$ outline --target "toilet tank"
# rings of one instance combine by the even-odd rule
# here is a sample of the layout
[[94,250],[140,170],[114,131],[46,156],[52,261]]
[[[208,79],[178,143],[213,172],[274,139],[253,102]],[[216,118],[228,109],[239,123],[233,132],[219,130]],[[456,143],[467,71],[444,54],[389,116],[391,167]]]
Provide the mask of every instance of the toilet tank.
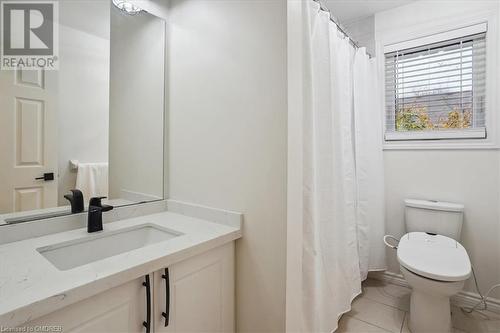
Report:
[[460,204],[428,200],[405,199],[405,222],[407,232],[425,232],[434,233],[446,236],[459,241],[463,222],[463,216],[464,206]]

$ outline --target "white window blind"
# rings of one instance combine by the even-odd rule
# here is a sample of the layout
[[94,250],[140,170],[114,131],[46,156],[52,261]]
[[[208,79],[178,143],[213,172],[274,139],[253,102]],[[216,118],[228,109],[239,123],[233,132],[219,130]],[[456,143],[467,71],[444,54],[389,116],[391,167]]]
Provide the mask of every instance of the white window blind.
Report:
[[486,138],[485,108],[486,78],[486,33],[484,32],[439,42],[385,53],[386,129],[385,137],[387,141],[398,140],[415,140],[469,138]]

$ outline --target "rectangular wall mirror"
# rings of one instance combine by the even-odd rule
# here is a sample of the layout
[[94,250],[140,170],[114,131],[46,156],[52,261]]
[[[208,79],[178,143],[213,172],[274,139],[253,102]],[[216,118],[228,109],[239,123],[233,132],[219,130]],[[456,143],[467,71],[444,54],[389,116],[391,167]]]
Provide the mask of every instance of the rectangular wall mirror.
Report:
[[0,70],[0,223],[16,223],[71,213],[69,203],[64,196],[72,189],[82,190],[85,206],[91,197],[102,196],[114,207],[164,199],[164,188],[165,46],[165,21],[147,12],[129,13],[119,9],[111,1],[59,1],[59,70]]

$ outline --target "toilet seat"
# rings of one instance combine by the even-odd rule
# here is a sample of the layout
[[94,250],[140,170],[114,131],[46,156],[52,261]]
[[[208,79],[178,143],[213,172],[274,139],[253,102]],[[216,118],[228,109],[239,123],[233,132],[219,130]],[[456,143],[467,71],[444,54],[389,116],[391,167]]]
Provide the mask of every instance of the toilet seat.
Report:
[[447,282],[462,281],[467,279],[471,273],[471,264],[467,253],[464,247],[458,242],[446,236],[428,234],[424,232],[411,232],[404,235],[400,240],[398,246],[397,255],[399,263],[408,270],[416,274],[430,279]]

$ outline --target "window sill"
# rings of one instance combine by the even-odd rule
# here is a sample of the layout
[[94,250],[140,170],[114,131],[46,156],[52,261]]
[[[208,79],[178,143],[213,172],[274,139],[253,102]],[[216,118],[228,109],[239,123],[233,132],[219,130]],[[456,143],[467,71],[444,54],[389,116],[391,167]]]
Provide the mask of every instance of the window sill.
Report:
[[479,140],[485,140],[487,137],[486,132],[486,128],[476,128],[472,129],[450,130],[421,131],[387,131],[385,134],[385,142],[400,141],[408,142],[415,141],[425,141],[448,140],[462,140],[460,139],[468,140],[472,139]]
[[455,130],[402,132],[386,132],[383,150],[410,149],[419,149],[423,150],[428,149],[498,149],[498,147],[492,138],[486,136],[486,128],[474,128],[476,129],[459,130]]
[[383,150],[474,150],[478,149],[483,150],[492,150],[500,148],[496,143],[486,139],[478,139],[470,140],[464,139],[458,140],[426,140],[404,141],[385,141],[383,145]]

